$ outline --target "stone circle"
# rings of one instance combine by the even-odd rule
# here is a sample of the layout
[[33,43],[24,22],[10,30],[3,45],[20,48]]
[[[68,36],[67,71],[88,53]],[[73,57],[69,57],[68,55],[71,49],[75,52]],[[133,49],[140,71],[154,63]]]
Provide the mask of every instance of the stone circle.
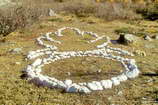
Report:
[[[119,48],[115,48],[111,47],[108,45],[110,42],[110,38],[105,36],[100,36],[95,33],[86,31],[81,31],[81,30],[77,28],[68,27],[64,27],[59,29],[55,32],[49,32],[37,38],[37,40],[38,44],[43,46],[46,48],[34,51],[30,51],[28,54],[26,59],[28,60],[37,59],[31,64],[27,65],[27,66],[23,71],[27,76],[28,80],[37,85],[45,86],[51,88],[55,88],[64,89],[66,93],[67,92],[74,93],[89,93],[93,91],[97,91],[111,88],[114,86],[120,85],[120,83],[133,78],[137,77],[139,74],[139,70],[136,64],[136,63],[135,59],[123,58],[125,57],[117,56],[116,56],[110,53],[114,52],[117,53],[121,55],[127,55],[134,56],[133,54],[125,50],[123,50]],[[58,60],[67,59],[73,57],[82,57],[84,56],[100,57],[120,62],[121,62],[124,68],[123,72],[119,75],[111,78],[107,80],[94,81],[88,82],[74,83],[71,79],[67,79],[63,81],[57,79],[46,75],[41,74],[42,68],[44,66]],[[63,36],[62,32],[65,30],[71,30],[75,31],[78,35],[85,36],[83,35],[88,34],[95,38],[95,40],[91,40],[87,42],[89,43],[93,43],[104,38],[108,39],[103,44],[99,45],[97,45],[96,49],[92,50],[82,51],[66,51],[62,52],[58,51],[58,47],[54,45],[45,44],[43,41],[44,40],[50,41],[59,44],[61,44],[61,42],[57,40],[55,40],[49,35],[53,34],[59,37]],[[47,55],[49,57],[45,58],[38,58],[43,55]]]

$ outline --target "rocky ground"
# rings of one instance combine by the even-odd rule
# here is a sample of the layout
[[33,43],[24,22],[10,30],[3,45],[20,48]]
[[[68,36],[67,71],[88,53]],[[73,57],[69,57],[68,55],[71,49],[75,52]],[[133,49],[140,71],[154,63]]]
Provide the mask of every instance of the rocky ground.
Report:
[[[12,33],[3,39],[1,39],[0,46],[0,80],[1,78],[0,87],[0,104],[5,105],[154,105],[158,104],[158,65],[158,40],[152,37],[158,34],[157,30],[158,24],[157,22],[147,21],[112,21],[108,22],[97,18],[92,17],[84,18],[78,18],[72,15],[61,14],[55,17],[45,18],[31,26],[24,29],[18,30]],[[64,27],[64,26],[81,28],[79,29],[84,30],[91,31],[101,35],[104,34],[110,37],[114,42],[111,46],[124,49],[129,51],[135,53],[134,59],[136,59],[138,66],[141,72],[139,77],[135,79],[127,81],[118,86],[103,91],[99,91],[93,92],[89,94],[80,94],[66,93],[59,89],[51,89],[44,87],[38,87],[24,79],[21,78],[22,72],[21,72],[26,66],[26,65],[32,63],[25,60],[28,51],[42,48],[36,44],[35,39],[43,33],[51,31],[55,31],[59,28]],[[50,64],[44,68],[43,74],[45,74],[62,80],[65,79],[72,79],[77,82],[80,81],[84,81],[99,80],[103,78],[108,78],[114,75],[119,74],[121,68],[121,64],[113,61],[100,58],[86,57],[82,57],[80,58],[72,58],[60,61]],[[61,51],[70,50],[81,50],[94,49],[96,44],[89,45],[84,43],[87,40],[91,38],[87,36],[82,39],[76,37],[74,33],[65,31],[65,36],[58,39],[64,42],[63,44],[59,46]],[[120,44],[115,41],[120,37],[116,32],[116,30],[124,28],[132,28],[133,31],[139,31],[147,34],[150,39],[145,37],[144,35],[139,35],[139,40],[134,44]]]

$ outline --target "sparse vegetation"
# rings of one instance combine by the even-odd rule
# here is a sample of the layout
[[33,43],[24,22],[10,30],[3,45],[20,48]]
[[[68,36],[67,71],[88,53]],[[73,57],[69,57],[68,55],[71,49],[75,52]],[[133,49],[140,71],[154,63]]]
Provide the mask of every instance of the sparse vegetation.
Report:
[[143,14],[142,15],[145,19],[154,20],[158,20],[158,3],[152,3],[150,4],[144,8],[138,9],[137,8],[137,13]]
[[146,32],[145,29],[141,28],[136,28],[136,29],[132,27],[120,27],[122,28],[115,29],[115,33],[119,34],[118,35],[122,33],[127,34],[131,34],[141,37],[145,35],[149,34],[149,32]]
[[0,10],[0,35],[5,36],[12,32],[16,30],[16,29],[23,28],[32,24],[38,20],[41,16],[46,16],[48,12],[47,10],[43,8],[39,8],[35,6],[33,6],[22,4],[24,5],[18,5],[15,7],[3,10]]
[[126,3],[118,2],[115,3],[107,2],[98,3],[92,0],[83,0],[82,2],[74,0],[59,0],[51,1],[51,3],[47,0],[45,2],[41,0],[37,2],[38,1],[32,0],[26,0],[28,1],[23,1],[22,4],[18,4],[11,9],[3,11],[0,14],[0,28],[1,26],[0,33],[1,35],[5,36],[10,33],[17,29],[25,27],[30,24],[31,24],[39,19],[39,17],[48,15],[48,9],[50,8],[54,8],[54,10],[59,11],[57,12],[64,11],[67,13],[71,13],[74,14],[79,17],[86,17],[93,16],[101,18],[105,20],[124,19],[138,19],[141,17],[135,13],[133,8],[134,6],[134,4],[130,4]]

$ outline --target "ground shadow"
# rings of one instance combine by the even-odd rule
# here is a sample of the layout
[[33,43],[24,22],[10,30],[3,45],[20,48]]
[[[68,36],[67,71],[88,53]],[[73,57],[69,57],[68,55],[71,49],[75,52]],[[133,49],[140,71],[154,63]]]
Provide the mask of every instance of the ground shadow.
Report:
[[146,76],[148,76],[153,77],[158,76],[158,73],[145,73],[141,75]]

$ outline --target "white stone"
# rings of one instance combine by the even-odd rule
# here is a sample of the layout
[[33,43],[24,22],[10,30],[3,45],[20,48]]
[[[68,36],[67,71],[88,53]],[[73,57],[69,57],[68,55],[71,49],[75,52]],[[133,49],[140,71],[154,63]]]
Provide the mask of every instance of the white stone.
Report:
[[81,83],[79,83],[79,85],[84,86],[86,86],[88,84],[85,82]]
[[76,84],[72,84],[72,85],[67,88],[66,87],[66,92],[75,93],[79,91],[80,87],[80,86]]
[[63,82],[68,86],[72,85],[72,80],[68,80],[68,79]]
[[81,86],[81,88],[79,90],[80,93],[86,93],[86,94],[91,92],[91,90],[84,86]]
[[105,89],[107,89],[110,88],[108,89],[112,88],[112,81],[110,80],[103,80],[102,79],[101,84]]
[[112,77],[111,80],[115,87],[116,86],[120,84],[120,82],[117,77]]
[[62,81],[56,81],[57,85],[57,88],[63,89],[67,88],[67,85]]
[[96,84],[97,88],[97,90],[103,90],[103,85],[102,87],[101,82],[95,81],[91,82],[95,84]]
[[87,83],[87,87],[92,90],[95,91],[93,90],[98,90],[98,86],[94,83]]
[[129,78],[134,78],[138,76],[139,74],[139,70],[135,69],[134,70],[126,72],[126,76]]
[[124,74],[118,76],[117,77],[120,82],[125,81],[128,79],[126,75]]

